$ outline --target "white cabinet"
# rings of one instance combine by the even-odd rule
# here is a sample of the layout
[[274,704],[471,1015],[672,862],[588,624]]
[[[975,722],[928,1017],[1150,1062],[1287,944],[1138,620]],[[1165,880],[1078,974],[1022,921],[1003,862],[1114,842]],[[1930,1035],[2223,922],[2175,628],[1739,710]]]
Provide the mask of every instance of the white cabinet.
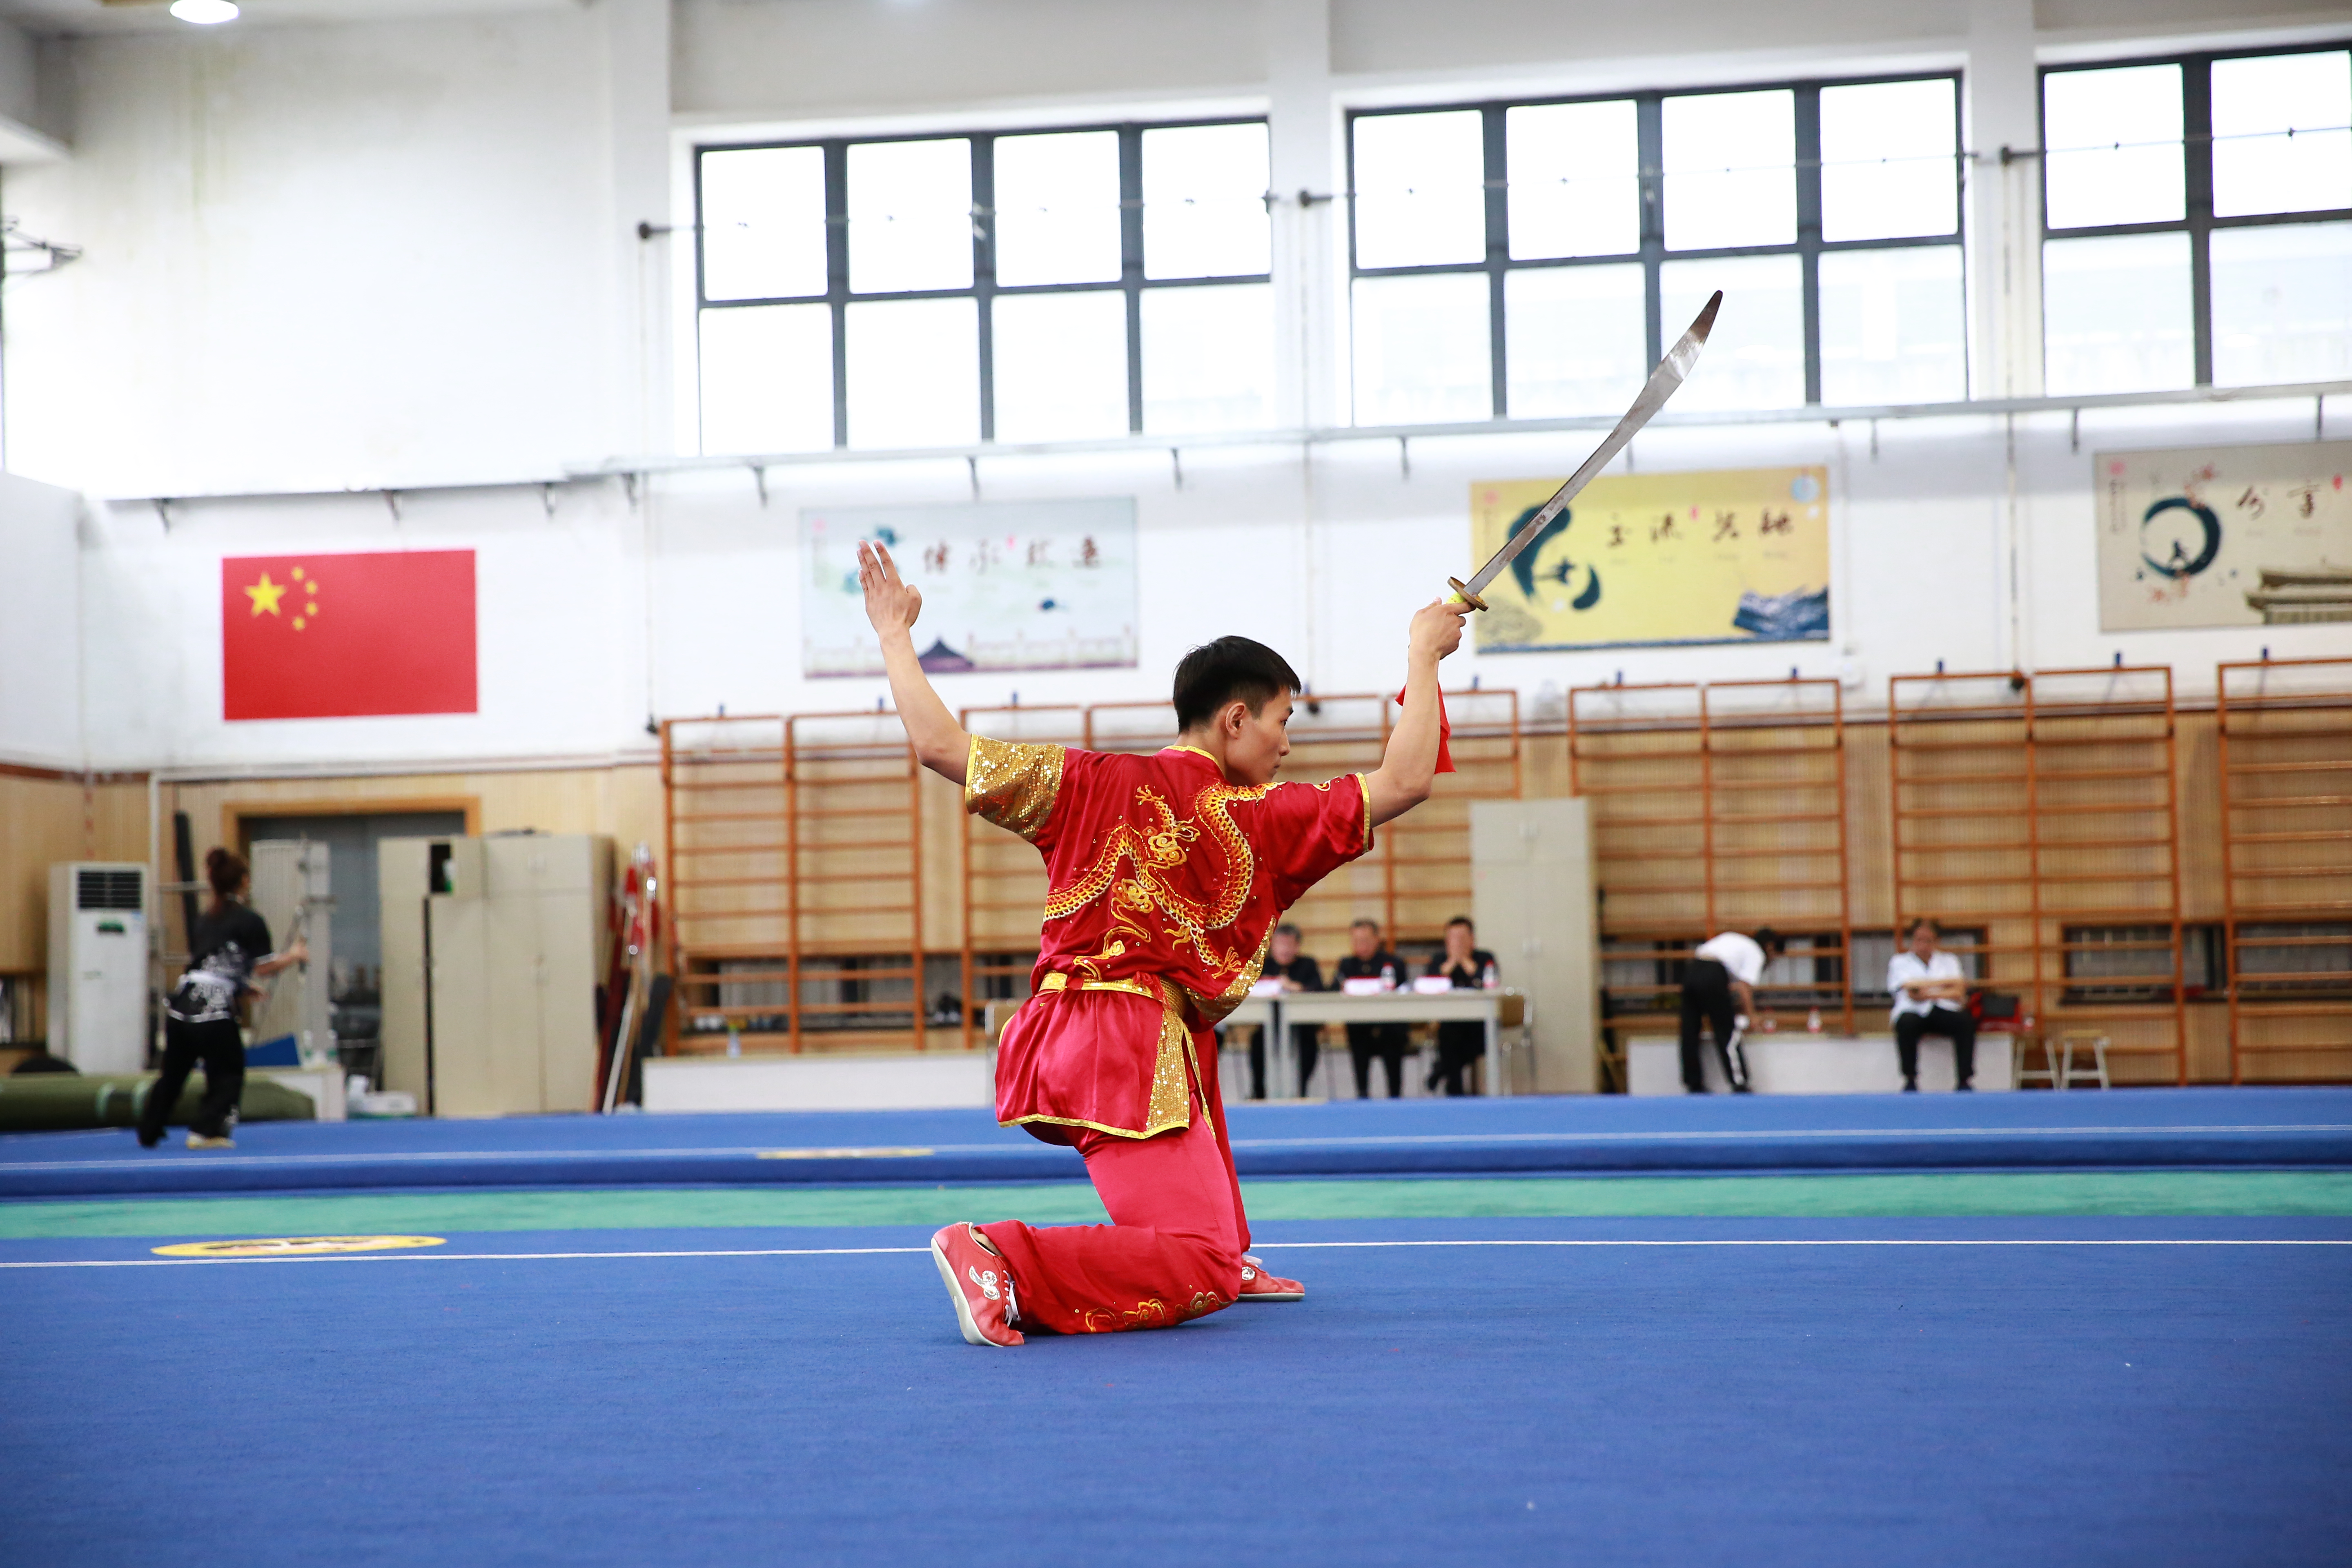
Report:
[[378,850],[383,962],[383,1071],[386,1088],[413,1092],[431,1115],[466,1116],[590,1110],[597,1098],[595,998],[605,942],[614,850],[605,837],[515,835],[479,838],[383,839]]
[[1536,1093],[1589,1092],[1597,1088],[1594,902],[1588,800],[1581,798],[1476,802],[1470,806],[1475,918],[1480,942],[1496,955],[1503,984],[1526,992],[1536,1067]]

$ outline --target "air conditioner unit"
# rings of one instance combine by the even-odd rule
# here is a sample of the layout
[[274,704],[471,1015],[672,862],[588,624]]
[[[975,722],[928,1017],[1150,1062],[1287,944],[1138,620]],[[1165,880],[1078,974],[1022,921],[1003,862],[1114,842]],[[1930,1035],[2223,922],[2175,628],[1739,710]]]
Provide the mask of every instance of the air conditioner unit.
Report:
[[51,865],[47,966],[50,1053],[65,1058],[84,1074],[131,1074],[145,1070],[147,1051],[147,867],[135,863],[68,862]]

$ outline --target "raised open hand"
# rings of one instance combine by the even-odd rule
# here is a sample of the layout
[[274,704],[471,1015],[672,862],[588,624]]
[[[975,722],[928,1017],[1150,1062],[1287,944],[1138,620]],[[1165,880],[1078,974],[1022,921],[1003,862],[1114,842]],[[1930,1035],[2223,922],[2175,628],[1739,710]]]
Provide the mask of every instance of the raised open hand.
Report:
[[909,631],[919,616],[922,601],[919,590],[903,582],[887,548],[879,543],[861,541],[857,547],[859,575],[868,617],[877,633],[887,637],[894,632]]

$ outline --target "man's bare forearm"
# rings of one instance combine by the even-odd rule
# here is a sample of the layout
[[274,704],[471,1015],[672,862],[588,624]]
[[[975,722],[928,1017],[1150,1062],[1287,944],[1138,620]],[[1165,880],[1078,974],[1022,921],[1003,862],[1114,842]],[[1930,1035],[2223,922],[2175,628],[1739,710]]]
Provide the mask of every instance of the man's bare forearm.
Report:
[[960,785],[965,783],[970,739],[930,684],[914,649],[910,631],[899,630],[881,636],[881,646],[894,704],[920,764]]
[[1416,650],[1411,659],[1401,715],[1392,730],[1380,768],[1367,777],[1371,819],[1375,826],[1390,821],[1428,798],[1433,786],[1440,733],[1439,657]]

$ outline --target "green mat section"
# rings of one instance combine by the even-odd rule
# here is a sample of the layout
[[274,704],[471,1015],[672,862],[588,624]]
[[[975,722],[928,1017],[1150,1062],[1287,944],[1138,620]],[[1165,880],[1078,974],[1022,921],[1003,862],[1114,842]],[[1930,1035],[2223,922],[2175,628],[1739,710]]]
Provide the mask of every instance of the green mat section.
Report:
[[[1990,1215],[2352,1215],[2352,1172],[2057,1172],[1742,1177],[1310,1181],[1244,1184],[1254,1221],[1502,1216],[1543,1217],[1655,1216],[1858,1217]],[[1080,1183],[998,1187],[809,1187],[519,1190],[0,1203],[0,1238],[160,1237],[713,1227],[920,1226],[1013,1217],[1045,1224],[1102,1224],[1107,1219],[1091,1187]]]

